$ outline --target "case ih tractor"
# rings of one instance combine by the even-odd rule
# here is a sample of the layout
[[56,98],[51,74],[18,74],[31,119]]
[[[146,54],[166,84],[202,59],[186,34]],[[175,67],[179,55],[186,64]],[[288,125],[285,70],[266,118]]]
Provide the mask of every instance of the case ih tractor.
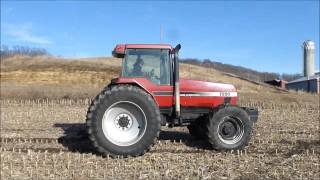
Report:
[[247,145],[250,139],[253,123],[257,121],[258,117],[258,113],[257,109],[237,106],[237,92],[233,85],[200,81],[179,78],[179,67],[178,54],[181,47],[180,44],[173,48],[169,45],[163,44],[121,44],[116,46],[113,52],[113,56],[123,59],[122,64],[122,71],[120,77],[111,80],[111,82],[92,102],[88,110],[86,122],[90,139],[97,150],[104,155],[128,157],[126,156],[138,156],[144,154],[155,143],[160,131],[161,125],[176,126],[187,126],[191,135],[196,138],[207,140],[215,150],[227,150],[240,149]]

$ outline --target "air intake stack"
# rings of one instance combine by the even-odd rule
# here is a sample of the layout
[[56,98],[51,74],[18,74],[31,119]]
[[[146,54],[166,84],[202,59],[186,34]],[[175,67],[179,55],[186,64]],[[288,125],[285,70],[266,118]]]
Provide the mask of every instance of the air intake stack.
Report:
[[305,77],[308,77],[314,75],[314,71],[315,67],[314,63],[315,44],[313,41],[308,40],[303,43],[303,65],[304,63],[303,72]]

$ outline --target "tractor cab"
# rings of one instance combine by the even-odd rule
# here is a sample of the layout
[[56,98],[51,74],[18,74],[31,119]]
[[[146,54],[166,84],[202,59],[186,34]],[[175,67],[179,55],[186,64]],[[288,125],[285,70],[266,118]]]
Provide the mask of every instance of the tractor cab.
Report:
[[126,45],[117,45],[113,52],[113,56],[123,58],[122,65],[121,77],[128,78],[146,78],[154,84],[159,85],[168,85],[172,84],[172,68],[173,68],[170,56],[173,51],[171,45],[159,45],[153,44],[147,45],[131,44]]

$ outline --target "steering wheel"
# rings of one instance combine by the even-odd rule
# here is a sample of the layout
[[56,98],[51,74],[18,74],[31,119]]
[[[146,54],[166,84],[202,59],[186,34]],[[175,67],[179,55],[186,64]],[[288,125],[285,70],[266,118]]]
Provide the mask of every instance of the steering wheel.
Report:
[[159,78],[156,74],[155,76],[154,70],[155,71],[153,68],[150,72],[149,71],[147,75],[150,80],[155,80],[160,82],[160,76]]

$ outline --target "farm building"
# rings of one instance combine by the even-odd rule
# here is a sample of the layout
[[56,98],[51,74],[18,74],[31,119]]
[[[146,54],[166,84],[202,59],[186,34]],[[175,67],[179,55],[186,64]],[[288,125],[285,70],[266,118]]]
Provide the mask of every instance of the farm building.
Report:
[[303,71],[304,77],[297,79],[287,83],[286,85],[286,89],[290,90],[294,90],[298,91],[299,90],[308,92],[316,94],[320,94],[320,83],[319,81],[320,77],[319,72],[315,72],[315,65],[314,61],[315,57],[315,43],[312,41],[308,40],[303,43],[302,47],[303,51]]
[[316,94],[320,94],[320,75],[312,75],[314,76],[303,77],[299,79],[289,82],[286,84],[286,88],[289,90],[296,90],[296,91],[300,90]]
[[276,79],[273,80],[265,81],[265,83],[275,86],[280,87],[278,88],[285,89],[286,87],[287,81]]

